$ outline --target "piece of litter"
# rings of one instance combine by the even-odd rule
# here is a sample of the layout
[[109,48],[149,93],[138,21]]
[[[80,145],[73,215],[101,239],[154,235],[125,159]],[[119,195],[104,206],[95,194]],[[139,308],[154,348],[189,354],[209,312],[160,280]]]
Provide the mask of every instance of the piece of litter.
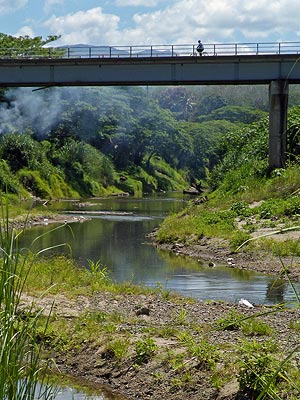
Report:
[[238,304],[241,306],[247,306],[249,308],[254,308],[254,307],[249,301],[245,299],[241,299]]

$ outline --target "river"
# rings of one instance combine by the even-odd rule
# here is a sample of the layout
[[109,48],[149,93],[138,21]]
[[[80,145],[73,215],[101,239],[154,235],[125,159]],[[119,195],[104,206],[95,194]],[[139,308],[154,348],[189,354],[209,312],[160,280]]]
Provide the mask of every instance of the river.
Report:
[[[43,235],[42,239],[37,242],[40,249],[67,242],[71,247],[62,247],[56,250],[68,253],[82,264],[87,265],[88,258],[94,261],[101,260],[102,264],[108,267],[113,280],[120,282],[127,281],[152,287],[158,286],[188,296],[203,300],[220,300],[234,302],[238,302],[241,298],[245,298],[252,303],[261,304],[273,304],[293,299],[293,292],[285,282],[278,282],[275,286],[273,277],[257,273],[221,266],[212,268],[208,267],[207,262],[202,264],[194,260],[173,255],[168,252],[158,250],[146,236],[157,227],[168,214],[179,211],[186,205],[187,197],[180,193],[168,193],[148,196],[143,198],[119,197],[92,199],[80,203],[68,202],[53,203],[50,207],[63,213],[74,213],[74,221],[83,221],[84,217],[89,219],[82,222],[71,224],[72,232],[68,226],[55,231],[55,234]],[[42,226],[34,226],[26,232],[22,245],[29,246],[33,239],[42,234],[53,229],[53,224]]]
[[[53,203],[49,208],[64,214],[69,212],[76,223],[63,226],[53,234],[42,235],[52,230],[55,225],[45,222],[44,226],[33,226],[25,232],[21,245],[28,247],[36,237],[43,235],[40,240],[36,242],[36,246],[33,250],[50,247],[66,242],[71,247],[61,247],[54,251],[68,253],[83,265],[88,265],[87,259],[95,261],[100,259],[103,265],[108,266],[112,279],[119,282],[128,281],[153,287],[160,287],[202,300],[219,300],[237,302],[243,297],[253,303],[275,304],[293,299],[292,291],[285,282],[278,282],[274,285],[275,281],[273,277],[247,271],[221,266],[212,268],[208,267],[207,262],[202,264],[194,260],[173,255],[168,252],[158,250],[147,237],[163,220],[167,215],[181,210],[186,204],[188,198],[179,193],[169,193],[147,196],[143,198],[118,197],[95,199],[89,199],[80,203],[68,202]],[[85,399],[96,400],[124,399],[107,392],[91,396],[71,388],[66,388],[58,395],[57,400],[81,400]]]

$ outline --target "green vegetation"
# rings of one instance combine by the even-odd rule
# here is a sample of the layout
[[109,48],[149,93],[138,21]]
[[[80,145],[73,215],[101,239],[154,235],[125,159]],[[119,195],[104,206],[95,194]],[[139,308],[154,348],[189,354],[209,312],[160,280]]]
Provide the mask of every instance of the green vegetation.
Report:
[[[241,354],[239,376],[239,380],[241,388],[249,392],[249,396],[262,399],[275,398],[280,398],[279,396],[275,397],[277,393],[276,385],[280,377],[276,373],[278,366],[278,362],[275,357],[276,345],[273,340],[262,344],[254,340],[251,342],[244,341],[240,347]],[[270,383],[267,388],[268,381]],[[276,375],[276,381],[274,378]]]
[[[29,326],[31,337],[36,339],[45,346],[43,352],[39,354],[48,358],[50,353],[58,362],[62,357],[67,364],[75,365],[79,357],[82,363],[96,363],[98,373],[106,374],[108,370],[121,375],[129,373],[132,380],[135,373],[141,379],[151,379],[147,383],[154,382],[162,388],[169,388],[170,393],[180,390],[183,396],[191,392],[199,389],[199,382],[205,380],[206,384],[219,390],[228,382],[237,377],[240,387],[240,393],[256,399],[283,399],[288,393],[291,399],[296,399],[300,391],[300,383],[296,364],[288,361],[293,359],[293,355],[284,353],[279,346],[276,330],[271,328],[272,318],[267,323],[265,318],[277,311],[264,308],[251,312],[232,306],[227,313],[217,319],[208,312],[209,320],[196,322],[190,314],[191,310],[201,310],[205,305],[169,293],[167,302],[164,292],[159,289],[151,289],[126,283],[117,285],[108,277],[106,269],[100,262],[90,263],[90,269],[80,268],[70,259],[61,256],[50,259],[37,257],[24,259],[20,254],[19,265],[29,273],[23,288],[34,299],[30,307],[22,311],[22,323],[30,319],[29,316],[36,315],[34,324]],[[145,319],[134,312],[145,298],[151,299],[153,315]],[[47,303],[54,301],[51,317],[46,319],[39,310],[44,298]],[[164,309],[164,321],[157,326],[156,312],[160,314],[159,303]],[[295,332],[299,331],[299,320],[292,320],[289,327]],[[224,330],[230,330],[231,340],[220,339]],[[290,316],[285,317],[288,322],[293,314],[292,309]]]
[[255,316],[246,317],[241,313],[240,313],[235,310],[233,310],[223,317],[218,319],[216,322],[216,328],[222,330],[232,330],[234,331],[241,330],[245,336],[265,336],[263,335],[269,336],[273,333],[272,328],[267,324],[261,321]]
[[[17,57],[21,56],[25,57],[44,56],[49,55],[50,50],[44,47],[46,44],[51,43],[59,39],[59,36],[53,35],[49,36],[43,40],[42,37],[37,37],[31,38],[28,36],[21,36],[17,37],[0,33],[0,53],[1,57]],[[63,52],[60,50],[51,50],[51,57],[60,56]]]
[[[0,128],[0,156],[1,160],[0,191],[7,191],[17,199],[33,196],[50,199],[101,196],[123,192],[139,196],[144,193],[184,189],[192,184],[207,182],[213,187],[219,184],[223,171],[235,162],[234,154],[228,160],[228,153],[234,146],[236,141],[242,144],[249,135],[246,131],[250,125],[253,131],[264,124],[260,120],[266,116],[267,90],[248,87],[227,91],[222,88],[213,89],[209,87],[159,89],[131,88],[104,88],[52,88],[34,92],[30,89],[3,89],[0,101],[0,113],[2,121]],[[266,136],[257,139],[257,144],[263,146],[259,153],[266,151]],[[46,42],[39,38],[33,38],[32,46],[43,46]],[[26,39],[19,38],[19,46],[27,49]],[[56,40],[52,37],[46,40]]]
[[[239,312],[234,308],[215,319],[195,321],[188,311],[189,302],[157,287],[154,291],[128,283],[116,284],[110,280],[107,267],[99,261],[88,260],[89,268],[82,268],[66,257],[44,258],[27,250],[20,252],[17,247],[19,235],[8,225],[8,217],[26,213],[26,206],[20,206],[20,199],[40,198],[45,199],[102,196],[119,193],[141,196],[146,192],[181,190],[190,185],[204,188],[206,195],[191,201],[182,213],[167,217],[159,229],[157,240],[161,243],[199,244],[203,239],[215,238],[234,252],[240,251],[267,252],[279,257],[300,255],[298,240],[275,241],[271,234],[289,232],[300,229],[300,121],[299,92],[292,87],[287,132],[288,143],[286,168],[270,171],[268,167],[268,148],[267,87],[246,87],[240,88],[185,87],[163,88],[52,88],[34,93],[29,89],[2,89],[0,101],[0,191],[8,194],[11,204],[5,205],[0,247],[2,252],[0,282],[0,336],[1,346],[0,369],[0,399],[32,398],[38,381],[43,381],[45,369],[40,356],[65,357],[66,364],[74,365],[77,356],[87,351],[103,375],[113,377],[117,370],[150,376],[156,386],[162,382],[171,392],[181,391],[186,399],[203,379],[209,380],[209,386],[218,389],[237,377],[241,394],[254,399],[298,399],[300,390],[297,354],[299,345],[287,351],[274,345],[278,333],[265,318],[269,311],[256,313]],[[0,34],[2,56],[34,56],[38,52],[47,53],[44,45],[57,39],[54,35],[47,39],[22,37],[16,38]],[[157,327],[157,321],[141,319],[130,301],[148,298],[172,307],[172,317]],[[48,317],[43,315],[42,293],[48,301],[58,298],[62,305]],[[299,320],[290,318],[289,328],[296,335],[299,331]],[[24,294],[30,296],[29,306],[21,309],[21,299]],[[231,339],[219,343],[212,339],[228,333]],[[294,289],[288,270],[283,263],[282,272]],[[113,306],[122,302],[124,308]],[[258,338],[249,342],[249,336]]]
[[[0,227],[0,247],[1,255],[0,266],[1,270],[0,279],[0,346],[1,350],[0,357],[0,398],[5,399],[48,399],[53,398],[54,391],[48,383],[46,374],[47,370],[47,363],[41,364],[43,343],[37,344],[36,337],[39,327],[39,323],[43,310],[35,310],[30,301],[25,309],[21,304],[27,277],[31,266],[26,257],[22,256],[18,246],[18,234],[13,230],[9,229],[7,213],[7,206],[2,202],[2,221]],[[48,316],[44,324],[43,333],[47,328]]]
[[232,252],[245,243],[251,248],[255,246],[259,249],[272,252],[276,255],[284,256],[299,255],[299,247],[296,241],[290,240],[274,244],[274,239],[269,235],[261,234],[261,240],[251,240],[251,234],[255,231],[273,228],[273,232],[282,233],[299,229],[300,204],[299,199],[300,169],[298,161],[298,151],[297,142],[299,135],[299,125],[300,107],[294,107],[289,110],[289,121],[288,136],[290,151],[286,169],[274,170],[269,175],[268,166],[268,147],[267,143],[268,131],[267,119],[224,135],[219,145],[225,151],[222,160],[211,170],[208,180],[213,190],[208,196],[209,201],[202,202],[191,201],[187,209],[175,216],[169,216],[160,227],[157,238],[159,242],[182,242],[186,244],[195,244],[204,237],[215,237],[229,240]]

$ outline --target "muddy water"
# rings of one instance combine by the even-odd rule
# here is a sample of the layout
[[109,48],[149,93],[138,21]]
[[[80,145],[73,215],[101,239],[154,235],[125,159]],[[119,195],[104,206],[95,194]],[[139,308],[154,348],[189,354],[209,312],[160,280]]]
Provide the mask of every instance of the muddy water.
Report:
[[[94,199],[79,203],[64,202],[50,206],[54,209],[69,213],[75,221],[81,221],[87,218],[91,218],[83,223],[71,224],[73,232],[66,226],[52,234],[45,235],[37,243],[41,249],[65,242],[69,243],[71,249],[64,247],[56,250],[62,252],[68,252],[83,264],[87,266],[87,259],[99,260],[108,267],[113,279],[117,281],[131,281],[153,287],[158,285],[170,290],[174,290],[184,295],[204,300],[221,300],[235,302],[244,297],[253,303],[272,304],[293,299],[291,288],[283,282],[277,282],[274,286],[274,278],[259,274],[225,267],[210,268],[204,264],[189,259],[173,256],[166,252],[158,251],[147,238],[147,234],[157,227],[168,214],[181,210],[186,204],[186,197],[179,193],[170,193],[145,197],[143,199],[125,198]],[[42,234],[53,229],[53,224],[40,227],[32,227],[27,233],[23,244],[28,246],[33,239]]]

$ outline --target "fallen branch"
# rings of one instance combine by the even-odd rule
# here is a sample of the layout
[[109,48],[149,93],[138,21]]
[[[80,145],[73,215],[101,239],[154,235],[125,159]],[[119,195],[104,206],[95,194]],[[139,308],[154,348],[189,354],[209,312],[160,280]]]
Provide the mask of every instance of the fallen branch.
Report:
[[268,233],[255,237],[250,238],[245,241],[239,246],[237,248],[234,252],[235,253],[239,251],[243,246],[247,244],[251,241],[270,236],[277,234],[284,233],[289,231],[298,230],[300,229],[300,226],[293,226],[295,227],[283,228],[279,230]]

